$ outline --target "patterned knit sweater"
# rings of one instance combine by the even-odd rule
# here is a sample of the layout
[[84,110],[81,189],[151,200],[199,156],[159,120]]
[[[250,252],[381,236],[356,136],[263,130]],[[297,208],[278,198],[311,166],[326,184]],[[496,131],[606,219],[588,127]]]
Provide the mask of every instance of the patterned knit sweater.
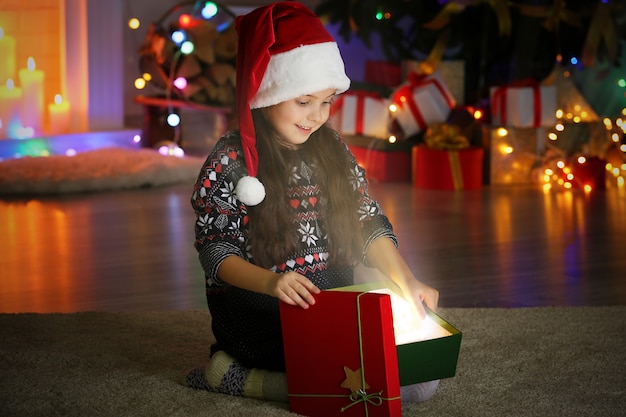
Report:
[[[229,285],[218,278],[217,271],[222,261],[229,256],[238,256],[253,263],[248,237],[248,208],[234,195],[234,188],[239,178],[246,174],[240,139],[236,132],[228,132],[218,142],[204,163],[194,187],[191,203],[196,214],[195,233],[196,237],[195,246],[205,273],[207,302],[212,316],[212,329],[217,341],[210,351],[225,350],[245,366],[284,371],[281,327],[277,299],[270,296],[240,289]],[[318,208],[322,198],[319,186],[316,182],[315,163],[305,152],[299,151],[296,165],[292,167],[290,177],[285,185],[289,203],[293,209],[293,221],[300,238],[300,247],[283,262],[271,268],[275,272],[295,271],[305,276],[321,289],[328,289],[353,284],[354,265],[338,266],[329,266],[328,236]],[[391,225],[376,201],[369,197],[364,170],[360,168],[344,143],[343,148],[353,165],[351,183],[361,197],[359,215],[365,243],[360,261],[365,262],[365,254],[371,242],[380,237],[389,237],[397,244]]]

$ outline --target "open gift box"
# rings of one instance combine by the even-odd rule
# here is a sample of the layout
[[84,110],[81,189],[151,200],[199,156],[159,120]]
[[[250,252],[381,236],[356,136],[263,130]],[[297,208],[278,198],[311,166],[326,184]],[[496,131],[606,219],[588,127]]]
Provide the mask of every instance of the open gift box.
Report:
[[330,415],[355,416],[402,416],[400,386],[454,376],[459,352],[461,333],[433,313],[429,312],[438,333],[437,338],[420,341],[406,341],[397,345],[392,304],[398,296],[387,290],[385,284],[379,283],[323,291],[316,296],[316,303],[307,309],[280,303],[280,309],[288,386],[290,411],[313,417],[325,417]]
[[379,282],[370,283],[338,288],[331,291],[369,292],[374,293],[389,294],[393,312],[394,330],[399,371],[400,385],[404,386],[427,381],[452,377],[455,376],[462,336],[462,332],[457,329],[433,311],[426,307],[427,319],[423,320],[417,316],[417,312],[402,296],[398,295],[400,290],[393,283]]

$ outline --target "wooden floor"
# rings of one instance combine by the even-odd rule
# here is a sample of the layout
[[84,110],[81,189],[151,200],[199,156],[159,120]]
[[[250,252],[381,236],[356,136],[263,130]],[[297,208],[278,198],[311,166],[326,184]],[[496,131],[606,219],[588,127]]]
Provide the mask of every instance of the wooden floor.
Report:
[[[493,307],[626,305],[626,190],[614,188],[589,194],[570,192],[545,192],[535,187],[487,187],[481,190],[456,192],[417,190],[407,183],[372,184],[371,192],[380,202],[395,226],[403,253],[416,275],[441,291],[440,305],[446,307]],[[205,308],[202,273],[193,245],[193,215],[189,202],[191,185],[179,185],[162,188],[25,200],[21,199],[0,200],[0,312],[40,312],[181,310]]]

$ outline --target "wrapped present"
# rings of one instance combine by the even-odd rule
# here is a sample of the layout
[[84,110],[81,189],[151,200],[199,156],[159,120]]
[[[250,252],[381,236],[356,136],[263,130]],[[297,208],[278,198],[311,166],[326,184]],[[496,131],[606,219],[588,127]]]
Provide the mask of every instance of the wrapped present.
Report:
[[407,137],[426,130],[429,125],[445,121],[455,105],[455,99],[436,72],[432,75],[421,77],[411,73],[408,82],[400,86],[392,95],[392,102],[396,107],[393,117]]
[[481,188],[483,183],[483,158],[484,150],[480,147],[471,147],[455,150],[435,149],[422,145],[415,145],[412,150],[412,180],[414,187],[428,189],[459,190],[463,189],[468,190]]
[[606,189],[607,178],[606,161],[598,157],[586,156],[588,157],[580,156],[562,165],[555,165],[550,168],[546,167],[544,174],[548,171],[552,172],[552,176],[546,175],[544,182],[549,182],[558,187],[562,187],[566,189],[580,189],[588,191],[595,190],[602,190]]
[[547,132],[545,128],[510,128],[484,126],[485,142],[488,142],[489,154],[490,184],[525,184],[536,183],[538,179],[533,170],[540,164],[542,156],[545,152],[545,145]]
[[490,92],[492,124],[497,126],[528,127],[553,126],[556,122],[556,89],[555,85],[543,86],[533,80],[515,82],[504,86],[491,88]]
[[310,417],[345,416],[370,416],[401,417],[402,411],[397,353],[394,337],[391,303],[389,295],[363,292],[347,292],[323,291],[316,296],[316,303],[308,309],[280,303],[280,309],[285,355],[290,411]]
[[[465,61],[461,60],[445,60],[437,63],[433,71],[437,73],[457,103],[464,103],[465,99]],[[413,72],[420,72],[420,67],[423,61],[410,60],[402,61],[402,73],[403,79],[408,79],[408,75]]]
[[343,134],[363,135],[381,138],[386,138],[388,134],[389,111],[388,109],[389,103],[387,99],[380,97],[377,93],[366,91],[350,91],[343,94],[336,100],[333,111],[333,126]]
[[390,143],[386,140],[368,137],[358,136],[346,136],[346,141],[359,166],[364,167],[368,179],[381,182],[395,182],[410,181],[411,171],[411,155],[410,157],[411,145],[407,142],[402,142]]
[[405,386],[428,381],[453,377],[456,371],[462,336],[461,332],[437,314],[426,307],[427,318],[423,319],[419,316],[413,304],[398,294],[402,293],[393,282],[381,281],[338,288],[332,291],[366,291],[373,293],[388,294],[391,300],[394,334],[398,359],[398,367],[401,386]]
[[367,60],[365,63],[365,73],[364,77],[366,82],[389,87],[397,87],[401,82],[402,78],[400,65],[391,61]]

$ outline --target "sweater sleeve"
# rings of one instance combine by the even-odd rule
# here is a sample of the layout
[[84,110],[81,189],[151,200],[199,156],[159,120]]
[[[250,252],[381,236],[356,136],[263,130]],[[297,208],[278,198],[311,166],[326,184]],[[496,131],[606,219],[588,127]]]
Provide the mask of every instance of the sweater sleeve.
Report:
[[364,244],[362,249],[361,260],[364,264],[369,266],[367,262],[366,255],[370,245],[377,239],[383,237],[391,239],[396,247],[398,246],[397,238],[393,231],[393,227],[378,202],[370,197],[368,190],[368,185],[365,169],[358,165],[355,158],[347,146],[344,141],[345,152],[347,152],[351,165],[351,182],[355,191],[359,197],[359,218],[363,232]]
[[195,224],[195,240],[194,245],[199,255],[200,263],[203,268],[207,281],[207,286],[226,285],[217,276],[218,268],[227,257],[234,255],[250,261],[250,255],[247,250],[248,237],[247,220],[248,212],[247,207],[236,198],[234,191],[237,179],[242,176],[245,169],[245,162],[242,155],[240,142],[236,134],[228,133],[219,140],[203,164],[195,184],[191,199],[191,204],[196,215]]

